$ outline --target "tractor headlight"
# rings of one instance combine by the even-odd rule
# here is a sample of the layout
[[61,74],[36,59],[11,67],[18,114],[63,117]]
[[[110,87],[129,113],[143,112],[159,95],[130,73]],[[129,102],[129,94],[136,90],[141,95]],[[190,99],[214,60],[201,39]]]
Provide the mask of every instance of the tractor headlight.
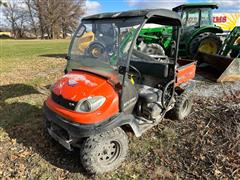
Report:
[[95,97],[90,97],[83,99],[80,101],[78,103],[75,109],[75,111],[80,112],[89,112],[94,111],[101,107],[104,103],[106,100],[106,98],[102,96],[93,96]]

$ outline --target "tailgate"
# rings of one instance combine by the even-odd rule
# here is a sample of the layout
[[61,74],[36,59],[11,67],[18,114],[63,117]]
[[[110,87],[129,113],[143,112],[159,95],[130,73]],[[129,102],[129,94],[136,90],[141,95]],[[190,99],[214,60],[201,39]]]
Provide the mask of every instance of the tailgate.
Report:
[[176,81],[175,85],[178,86],[181,84],[193,79],[195,76],[196,71],[196,67],[197,61],[184,59],[179,59],[178,62],[179,66],[177,68],[176,77]]

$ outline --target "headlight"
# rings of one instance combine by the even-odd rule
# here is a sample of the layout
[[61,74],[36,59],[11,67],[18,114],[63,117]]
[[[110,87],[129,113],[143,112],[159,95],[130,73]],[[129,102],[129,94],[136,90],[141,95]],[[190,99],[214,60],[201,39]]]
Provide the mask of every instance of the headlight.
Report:
[[89,97],[82,100],[78,102],[77,107],[76,105],[75,111],[80,112],[89,112],[97,110],[97,109],[103,105],[106,100],[106,98],[102,96],[95,96],[93,97]]

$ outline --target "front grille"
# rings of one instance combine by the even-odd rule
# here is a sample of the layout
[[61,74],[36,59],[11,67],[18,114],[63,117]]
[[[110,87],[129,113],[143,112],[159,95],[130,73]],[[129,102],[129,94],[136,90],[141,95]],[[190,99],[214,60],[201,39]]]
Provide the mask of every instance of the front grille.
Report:
[[57,95],[52,92],[51,95],[53,101],[58,104],[66,108],[66,109],[75,110],[75,108],[77,104],[77,102],[65,99],[63,96],[59,95]]

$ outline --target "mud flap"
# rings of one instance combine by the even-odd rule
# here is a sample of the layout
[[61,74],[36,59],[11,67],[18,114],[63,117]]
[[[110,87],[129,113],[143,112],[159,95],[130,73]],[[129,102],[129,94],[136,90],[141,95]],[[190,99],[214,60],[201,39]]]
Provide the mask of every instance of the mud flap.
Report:
[[235,58],[229,65],[226,69],[220,76],[217,80],[217,82],[232,81],[236,81],[240,80],[240,58]]

